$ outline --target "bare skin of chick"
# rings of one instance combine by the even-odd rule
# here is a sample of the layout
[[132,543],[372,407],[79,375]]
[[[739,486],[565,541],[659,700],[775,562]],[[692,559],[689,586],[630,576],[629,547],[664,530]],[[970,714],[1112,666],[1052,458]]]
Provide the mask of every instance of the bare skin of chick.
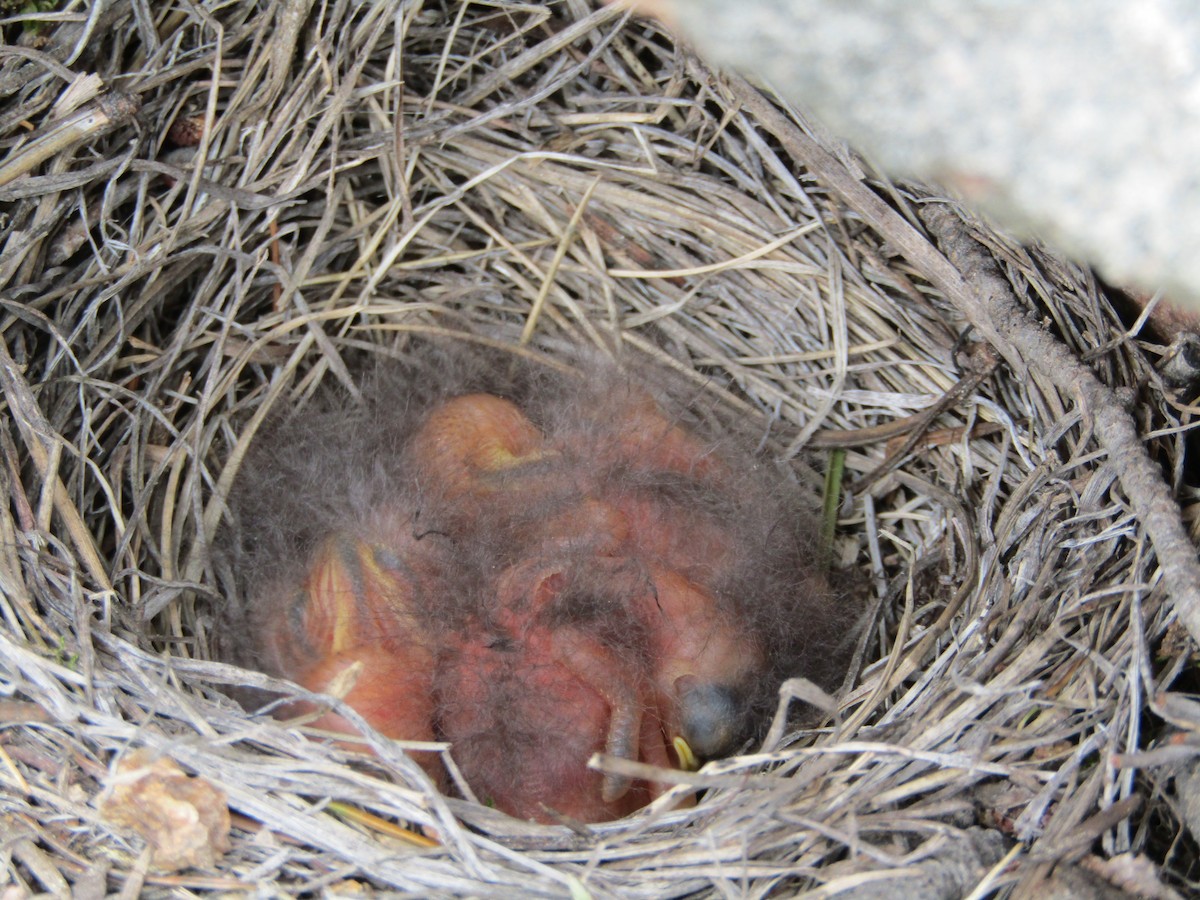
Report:
[[[670,417],[647,392],[624,384],[626,390],[581,407],[543,431],[514,402],[486,393],[467,393],[437,402],[398,450],[418,500],[406,507],[384,496],[364,527],[331,535],[312,553],[301,588],[293,588],[288,614],[272,618],[262,644],[275,669],[313,691],[339,694],[384,736],[408,740],[449,740],[455,761],[480,799],[516,816],[545,821],[602,821],[627,815],[662,794],[666,785],[597,772],[586,765],[596,752],[670,769],[735,750],[749,723],[746,700],[772,665],[760,631],[742,619],[746,606],[730,595],[746,544],[732,536],[722,516],[736,506],[727,459]],[[319,728],[348,733],[354,730],[342,717],[327,712],[315,722]],[[444,573],[461,563],[479,575],[477,586]],[[443,571],[427,560],[431,546],[442,547],[448,561]],[[443,787],[449,786],[439,762],[422,761]]]
[[532,572],[526,567],[504,574],[499,588],[502,600],[495,618],[479,631],[487,637],[466,643],[448,658],[439,678],[440,729],[453,746],[456,760],[481,798],[514,815],[549,822],[567,819],[586,823],[618,818],[644,805],[657,792],[644,782],[633,785],[588,768],[589,758],[598,751],[664,766],[670,765],[661,733],[642,732],[641,699],[643,685],[637,657],[610,646],[585,629],[556,623],[545,614],[563,586],[563,577],[558,570]]
[[532,479],[520,475],[545,457],[548,451],[541,433],[512,402],[489,394],[471,394],[450,399],[433,410],[408,447],[407,452],[415,466],[417,479],[435,507],[451,515],[446,524],[456,531],[467,530],[489,504],[494,506],[497,493],[503,491],[511,495],[523,485],[527,490],[536,487],[537,471]]
[[[466,642],[438,674],[440,731],[454,745],[456,758],[480,795],[517,815],[551,822],[562,815],[583,822],[618,818],[663,793],[664,785],[591,771],[586,764],[595,752],[666,768],[694,765],[694,752],[708,757],[730,751],[746,720],[737,704],[738,694],[762,663],[755,641],[710,596],[676,572],[648,568],[635,559],[605,554],[621,546],[625,533],[618,511],[595,503],[552,522],[540,554],[504,573],[497,584],[497,612],[476,629],[487,638]],[[609,535],[570,534],[581,523],[613,530]],[[525,729],[537,722],[536,737]]]
[[[535,508],[557,481],[584,495],[539,528],[520,532],[530,561],[512,567],[497,584],[497,609],[483,639],[466,642],[437,678],[442,695],[439,727],[476,790],[515,815],[550,820],[559,816],[594,822],[624,815],[661,793],[662,785],[594,772],[586,764],[596,751],[665,768],[692,761],[692,743],[706,756],[728,751],[741,729],[734,693],[759,660],[753,641],[720,610],[715,598],[667,566],[691,569],[719,566],[728,549],[716,524],[695,517],[687,524],[652,492],[626,492],[610,503],[593,498],[606,490],[581,469],[573,443],[588,438],[603,467],[694,478],[718,474],[723,464],[700,442],[666,417],[648,395],[637,393],[615,418],[549,444],[514,404],[484,394],[454,398],[433,413],[412,444],[424,471],[438,471],[453,486],[445,496]],[[639,647],[620,647],[604,641],[586,621],[573,623],[565,592],[581,590],[569,563],[554,564],[554,556],[587,560],[588,601],[606,600],[621,627],[644,636]],[[501,735],[523,723],[537,723],[537,736]],[[680,761],[679,739],[688,758]]]

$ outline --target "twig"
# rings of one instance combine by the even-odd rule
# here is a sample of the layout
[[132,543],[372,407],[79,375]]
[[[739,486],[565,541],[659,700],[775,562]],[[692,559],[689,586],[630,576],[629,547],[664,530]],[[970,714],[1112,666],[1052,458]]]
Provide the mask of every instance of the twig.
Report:
[[81,109],[52,124],[48,129],[0,165],[0,186],[6,185],[50,158],[86,140],[96,138],[132,120],[142,105],[137,95],[112,92]]

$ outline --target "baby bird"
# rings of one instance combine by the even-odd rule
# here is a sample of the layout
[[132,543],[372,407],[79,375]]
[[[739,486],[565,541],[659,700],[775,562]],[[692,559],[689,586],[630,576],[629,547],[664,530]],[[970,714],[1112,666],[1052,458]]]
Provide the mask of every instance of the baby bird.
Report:
[[[645,389],[615,374],[586,386],[539,377],[518,385],[495,373],[495,385],[473,378],[419,402],[386,404],[382,391],[352,424],[317,429],[325,440],[307,442],[284,428],[276,438],[290,453],[252,462],[245,480],[270,482],[281,466],[287,483],[313,485],[320,496],[277,507],[255,502],[252,488],[235,508],[244,534],[242,632],[254,637],[241,656],[314,692],[340,696],[382,735],[396,739],[449,742],[454,762],[477,797],[511,814],[545,822],[606,820],[629,814],[664,792],[665,784],[594,770],[587,765],[596,752],[664,768],[688,768],[735,750],[758,726],[781,679],[801,673],[828,682],[838,665],[828,646],[819,660],[789,640],[799,632],[834,641],[849,621],[824,577],[813,567],[791,490],[780,486],[754,458],[685,426]],[[312,724],[329,732],[353,732],[346,719],[327,711]],[[420,761],[444,790],[450,786],[441,762],[431,756]],[[291,704],[286,712],[317,712],[311,704]]]
[[[394,529],[377,529],[371,534],[333,533],[316,548],[301,583],[277,587],[277,594],[260,597],[262,604],[280,603],[283,608],[262,623],[260,640],[272,671],[290,678],[310,691],[338,696],[358,712],[382,735],[398,740],[436,741],[433,727],[432,674],[436,658],[434,642],[415,606],[433,574],[427,552],[409,535]],[[352,734],[356,729],[339,714],[330,711],[318,716],[311,724],[316,729]],[[417,759],[437,782],[445,783],[445,771],[437,759],[423,755]],[[301,715],[317,711],[311,703],[289,704],[287,713]]]

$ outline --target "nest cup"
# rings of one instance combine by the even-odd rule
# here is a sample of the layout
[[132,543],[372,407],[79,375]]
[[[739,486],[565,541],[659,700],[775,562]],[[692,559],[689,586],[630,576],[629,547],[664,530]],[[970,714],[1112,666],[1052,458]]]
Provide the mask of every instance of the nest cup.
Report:
[[[90,884],[135,893],[384,888],[412,894],[643,897],[888,890],[918,897],[1025,891],[1047,878],[1078,892],[1127,872],[1176,886],[1195,876],[1195,845],[1185,829],[1185,764],[1143,754],[1141,767],[1113,765],[1164,739],[1163,709],[1186,735],[1196,718],[1163,691],[1187,689],[1193,646],[1174,618],[1152,548],[1084,409],[1052,377],[995,363],[913,254],[864,219],[745,109],[744,98],[650,23],[592,4],[233,3],[213,8],[119,3],[8,16],[0,61],[0,269],[5,507],[0,518],[0,828],[10,881],[60,896]],[[394,744],[368,735],[369,761],[232,703],[228,690],[282,685],[216,659],[214,623],[232,580],[211,552],[240,463],[268,418],[333,388],[354,396],[361,368],[405,355],[413,337],[435,337],[565,366],[584,348],[632,365],[668,366],[818,494],[825,470],[843,467],[832,563],[859,573],[851,602],[867,625],[846,687],[824,728],[795,729],[783,713],[762,743],[686,777],[665,802],[703,789],[694,807],[658,803],[630,818],[580,829],[531,824],[438,792]],[[1090,273],[961,218],[978,258],[995,264],[1022,306],[1106,383],[1131,397],[1131,414],[1169,485],[1187,500],[1183,429],[1192,413],[1157,377],[1158,339],[1120,316]],[[140,748],[217,789],[234,816],[229,842],[168,875],[136,829],[104,812],[124,759]],[[885,181],[836,146],[832,158],[914,224],[925,207],[954,207],[930,188]],[[795,134],[808,125],[784,108]]]

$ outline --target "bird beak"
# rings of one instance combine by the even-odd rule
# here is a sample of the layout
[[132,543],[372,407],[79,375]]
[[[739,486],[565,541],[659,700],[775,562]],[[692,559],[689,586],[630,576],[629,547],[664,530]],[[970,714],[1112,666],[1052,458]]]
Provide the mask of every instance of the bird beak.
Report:
[[684,771],[693,772],[698,770],[700,766],[700,762],[694,754],[688,742],[681,736],[675,736],[672,741],[672,745],[680,768]]

